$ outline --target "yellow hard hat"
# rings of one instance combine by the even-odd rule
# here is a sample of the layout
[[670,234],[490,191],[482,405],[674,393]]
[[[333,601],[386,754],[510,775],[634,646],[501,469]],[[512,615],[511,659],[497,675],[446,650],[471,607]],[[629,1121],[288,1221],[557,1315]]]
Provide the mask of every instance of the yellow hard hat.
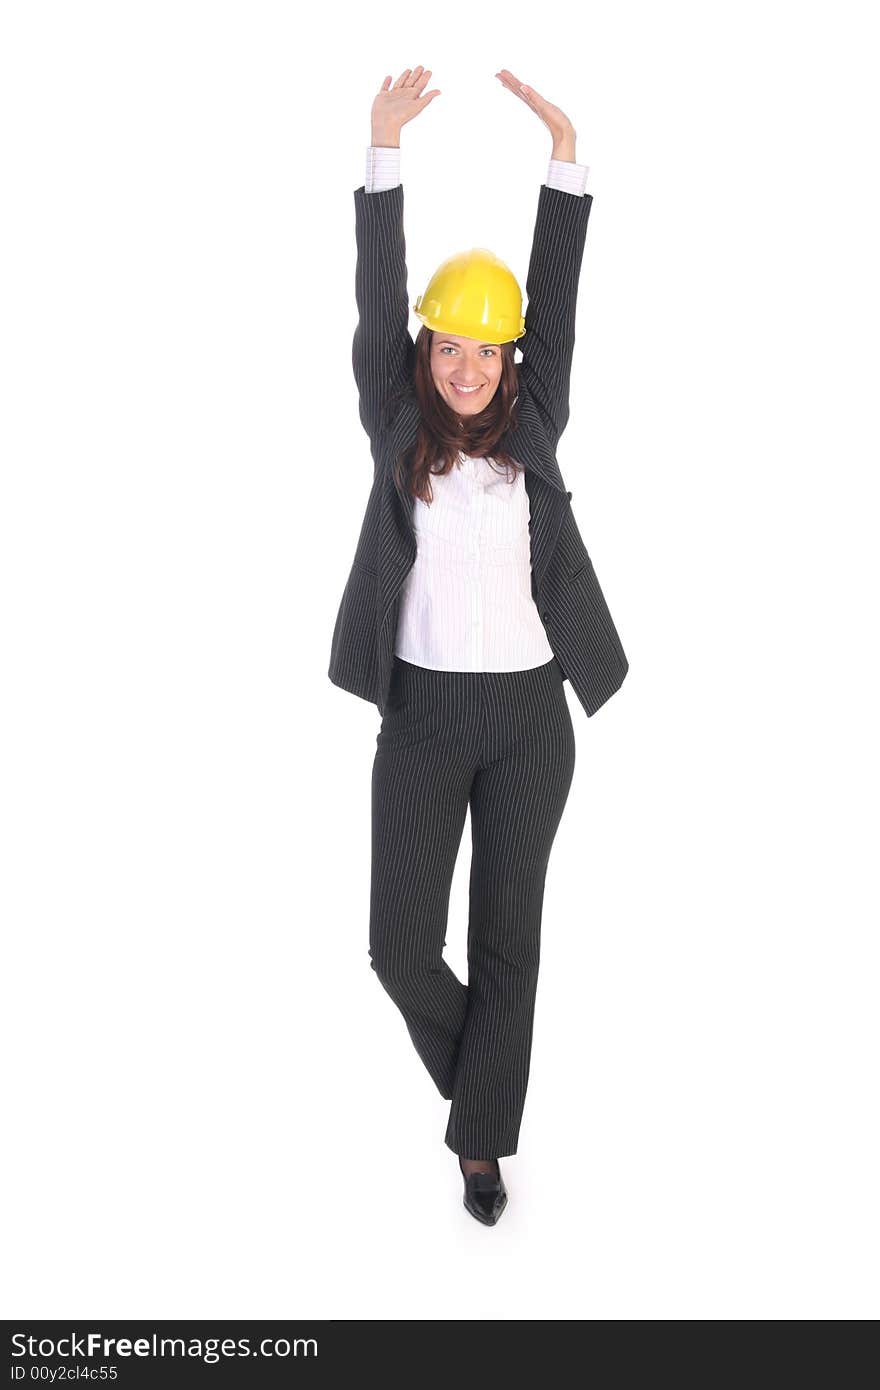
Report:
[[522,311],[522,295],[518,282],[509,267],[488,249],[478,247],[455,254],[444,261],[434,273],[424,293],[418,296],[413,307],[415,314],[429,329],[498,344],[517,339],[525,333],[525,321]]

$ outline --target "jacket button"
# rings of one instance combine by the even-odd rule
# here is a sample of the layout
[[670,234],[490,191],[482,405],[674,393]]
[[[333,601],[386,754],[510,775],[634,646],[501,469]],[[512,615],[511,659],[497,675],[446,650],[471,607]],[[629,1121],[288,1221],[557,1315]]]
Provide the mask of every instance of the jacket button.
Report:
[[569,500],[571,500],[572,496],[572,491],[567,491],[566,495]]

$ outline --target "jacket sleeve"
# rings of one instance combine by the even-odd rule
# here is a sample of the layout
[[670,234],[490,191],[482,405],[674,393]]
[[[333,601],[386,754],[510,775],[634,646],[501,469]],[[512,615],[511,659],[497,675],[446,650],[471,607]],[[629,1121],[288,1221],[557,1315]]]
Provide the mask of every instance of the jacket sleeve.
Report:
[[409,313],[403,215],[403,184],[387,189],[368,193],[364,184],[355,190],[356,258],[355,290],[358,319],[352,346],[352,365],[359,395],[359,411],[362,424],[372,439],[378,433],[383,404],[390,393],[405,384],[412,372],[414,345],[408,329]]
[[527,301],[519,378],[529,391],[555,444],[568,423],[570,374],[575,338],[577,296],[592,194],[577,195],[542,183],[540,188],[536,221],[526,285]]

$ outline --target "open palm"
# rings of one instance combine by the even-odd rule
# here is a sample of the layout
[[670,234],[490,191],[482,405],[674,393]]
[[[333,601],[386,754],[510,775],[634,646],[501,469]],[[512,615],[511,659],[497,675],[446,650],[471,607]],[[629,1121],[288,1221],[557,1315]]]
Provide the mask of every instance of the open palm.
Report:
[[393,84],[390,74],[385,77],[382,86],[373,103],[371,117],[375,127],[398,129],[413,119],[440,93],[438,88],[424,94],[424,89],[431,75],[431,70],[418,65],[415,69],[406,69]]
[[501,69],[496,75],[505,87],[526,104],[540,118],[551,133],[555,142],[566,134],[574,134],[573,124],[561,109],[543,97],[533,88],[524,84],[507,69]]

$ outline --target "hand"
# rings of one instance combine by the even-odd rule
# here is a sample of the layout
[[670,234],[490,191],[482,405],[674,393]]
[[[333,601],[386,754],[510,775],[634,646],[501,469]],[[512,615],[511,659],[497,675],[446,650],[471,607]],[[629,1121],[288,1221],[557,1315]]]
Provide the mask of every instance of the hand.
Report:
[[574,146],[576,131],[568,117],[556,106],[544,98],[531,87],[521,83],[509,70],[503,69],[495,74],[506,88],[517,96],[538,115],[550,132],[553,138],[554,156],[561,148],[570,151],[557,157],[574,160]]
[[371,120],[374,144],[382,143],[397,144],[402,126],[416,117],[440,92],[437,88],[423,95],[423,91],[432,71],[419,66],[414,70],[406,69],[391,87],[391,75],[385,77],[381,88],[374,100],[371,112]]

